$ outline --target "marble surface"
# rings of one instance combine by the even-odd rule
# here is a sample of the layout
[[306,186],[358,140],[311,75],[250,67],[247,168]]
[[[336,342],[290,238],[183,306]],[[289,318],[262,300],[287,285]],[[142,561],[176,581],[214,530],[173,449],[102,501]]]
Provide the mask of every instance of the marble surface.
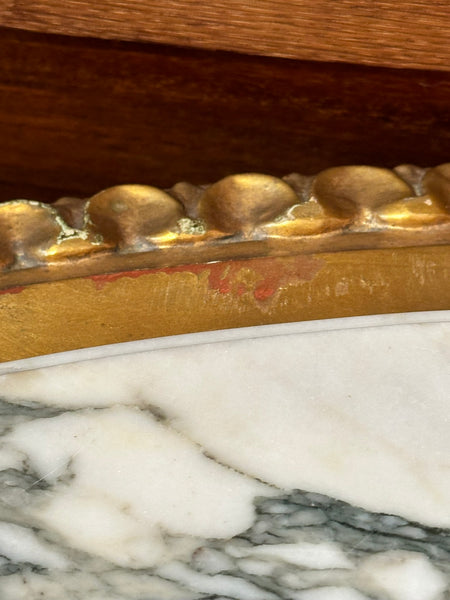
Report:
[[437,313],[383,316],[264,327],[169,338],[5,364],[0,377],[0,600],[162,600],[167,599],[308,600],[449,600],[450,592],[450,311]]

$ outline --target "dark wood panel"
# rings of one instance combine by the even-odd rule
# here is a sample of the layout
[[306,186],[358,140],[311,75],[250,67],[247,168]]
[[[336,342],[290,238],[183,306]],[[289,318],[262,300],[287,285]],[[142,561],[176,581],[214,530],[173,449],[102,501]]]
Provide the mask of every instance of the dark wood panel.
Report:
[[138,182],[167,187],[178,181],[211,182],[233,172],[257,171],[281,175],[293,171],[312,173],[332,165],[362,163],[391,167],[403,161],[426,166],[450,160],[450,75],[443,72],[405,71],[247,56],[232,53],[183,50],[170,47],[44,35],[4,29],[0,32],[0,199],[29,196],[42,200],[53,200],[63,193],[85,196],[117,183]]
[[450,70],[450,12],[447,0],[258,0],[251,2],[240,0],[209,0],[203,3],[196,0],[95,0],[0,0],[0,25],[61,34],[139,41],[148,41],[308,60],[353,62],[385,66],[441,69]]

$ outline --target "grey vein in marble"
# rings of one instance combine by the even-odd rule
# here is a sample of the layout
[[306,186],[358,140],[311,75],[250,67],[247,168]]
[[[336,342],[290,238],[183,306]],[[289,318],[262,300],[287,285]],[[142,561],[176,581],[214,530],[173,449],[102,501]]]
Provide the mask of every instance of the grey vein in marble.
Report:
[[160,600],[171,599],[298,600],[446,600],[450,599],[449,322],[407,324],[350,329],[323,331],[168,348],[0,376],[0,600]]

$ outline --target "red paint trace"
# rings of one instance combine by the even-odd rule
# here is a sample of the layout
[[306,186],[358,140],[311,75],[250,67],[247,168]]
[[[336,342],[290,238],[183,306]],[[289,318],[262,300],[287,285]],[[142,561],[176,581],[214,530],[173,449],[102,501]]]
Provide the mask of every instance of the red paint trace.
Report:
[[260,302],[268,301],[278,290],[293,284],[311,280],[322,266],[322,261],[310,256],[298,256],[296,257],[280,258],[272,257],[201,264],[194,264],[123,272],[88,276],[94,283],[97,290],[103,289],[106,284],[111,283],[123,277],[136,278],[145,275],[163,273],[170,275],[176,273],[191,273],[198,276],[206,272],[208,273],[208,287],[224,295],[232,294],[239,297],[249,293],[253,295],[254,299]]
[[17,286],[9,288],[1,290],[0,291],[0,295],[9,294],[17,294],[21,292],[25,289],[25,286]]

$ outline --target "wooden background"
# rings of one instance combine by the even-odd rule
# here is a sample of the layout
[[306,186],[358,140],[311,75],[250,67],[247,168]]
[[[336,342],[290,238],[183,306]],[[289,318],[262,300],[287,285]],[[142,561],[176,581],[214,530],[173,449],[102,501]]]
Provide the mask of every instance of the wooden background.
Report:
[[0,0],[0,25],[44,32],[115,39],[164,43],[308,60],[353,62],[394,67],[450,69],[450,9],[448,0],[183,0]]
[[360,163],[389,166],[408,161],[425,167],[450,160],[450,74],[442,71],[398,70],[350,65],[299,61],[144,44],[84,39],[0,29],[0,200],[22,197],[52,201],[63,195],[87,196],[113,184],[138,182],[167,187],[182,179],[197,183],[212,182],[232,172],[256,171],[281,175],[296,171],[308,174],[333,165]]

